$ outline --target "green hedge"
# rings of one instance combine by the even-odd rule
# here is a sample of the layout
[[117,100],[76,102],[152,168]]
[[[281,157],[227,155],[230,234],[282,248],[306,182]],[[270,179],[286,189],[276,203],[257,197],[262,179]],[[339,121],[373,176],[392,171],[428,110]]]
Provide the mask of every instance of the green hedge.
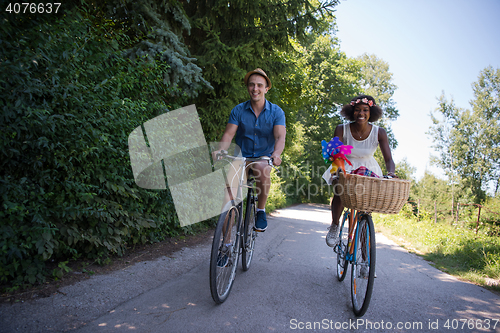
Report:
[[[136,42],[115,26],[113,21],[88,15],[83,11],[76,11],[57,16],[40,16],[28,19],[8,17],[8,24],[2,24],[1,31],[5,37],[0,40],[0,103],[1,110],[0,133],[0,185],[1,201],[0,222],[0,284],[17,286],[43,282],[47,274],[46,261],[80,257],[103,258],[111,254],[122,254],[126,246],[140,242],[151,241],[177,234],[180,230],[172,200],[168,191],[156,191],[140,189],[134,184],[128,153],[128,135],[136,127],[166,110],[182,105],[178,87],[169,88],[164,83],[164,74],[169,69],[165,63],[152,59],[130,59],[123,56],[121,49]],[[165,97],[177,95],[177,105],[166,104]]]

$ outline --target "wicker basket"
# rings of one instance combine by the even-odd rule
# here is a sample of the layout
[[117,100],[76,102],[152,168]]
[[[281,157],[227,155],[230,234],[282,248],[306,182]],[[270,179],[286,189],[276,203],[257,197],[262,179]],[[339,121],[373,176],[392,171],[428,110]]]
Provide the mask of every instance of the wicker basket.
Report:
[[347,174],[339,173],[339,184],[342,186],[335,186],[335,192],[340,196],[342,203],[345,207],[367,212],[374,212],[388,214],[397,214],[408,200],[411,181],[398,179],[389,179],[370,177],[353,174]]

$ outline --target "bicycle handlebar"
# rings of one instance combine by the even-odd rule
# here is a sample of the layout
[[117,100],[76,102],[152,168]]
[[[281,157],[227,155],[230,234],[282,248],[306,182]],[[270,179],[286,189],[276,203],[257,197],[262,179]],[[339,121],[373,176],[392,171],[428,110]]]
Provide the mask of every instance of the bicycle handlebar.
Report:
[[239,159],[243,159],[246,161],[252,162],[256,162],[262,160],[267,160],[269,165],[279,172],[278,168],[274,166],[273,161],[274,159],[270,157],[266,156],[256,157],[242,157],[229,155],[228,151],[224,150],[220,150],[220,152],[216,155],[217,159],[218,160],[222,158],[228,158],[234,160]]

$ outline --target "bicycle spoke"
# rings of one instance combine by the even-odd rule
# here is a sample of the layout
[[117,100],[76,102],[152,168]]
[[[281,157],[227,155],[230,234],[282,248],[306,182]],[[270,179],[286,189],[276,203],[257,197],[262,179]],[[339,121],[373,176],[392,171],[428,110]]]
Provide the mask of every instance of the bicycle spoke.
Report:
[[364,215],[358,223],[358,224],[355,236],[355,249],[352,267],[351,281],[352,283],[351,289],[353,309],[355,314],[358,316],[362,316],[366,311],[370,301],[373,288],[375,264],[375,240],[373,227],[373,223],[368,215]]
[[255,246],[256,231],[254,230],[256,215],[255,200],[252,188],[250,189],[247,196],[245,220],[244,225],[244,235],[243,240],[244,242],[242,252],[242,266],[244,271],[248,270],[250,266],[251,261],[253,257],[253,253]]
[[337,253],[337,277],[339,281],[343,281],[346,275],[348,266],[348,261],[346,260],[346,256],[348,251],[347,247],[348,239],[348,216],[347,212],[344,216],[342,223],[339,228],[339,243],[334,247],[334,251]]
[[239,251],[239,246],[237,232],[239,217],[239,211],[236,206],[232,206],[229,210],[221,215],[214,234],[210,266],[210,282],[212,297],[216,303],[221,303],[225,301],[231,289],[236,271]]

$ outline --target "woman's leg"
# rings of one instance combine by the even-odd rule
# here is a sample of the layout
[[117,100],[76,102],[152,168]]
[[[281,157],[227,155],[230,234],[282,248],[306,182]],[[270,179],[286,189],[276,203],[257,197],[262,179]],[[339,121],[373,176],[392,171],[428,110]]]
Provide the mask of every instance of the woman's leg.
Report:
[[338,230],[339,221],[343,208],[342,203],[340,198],[338,195],[334,195],[331,201],[331,205],[332,219],[331,225],[328,229],[330,230],[326,236],[326,242],[328,246],[333,247],[337,244],[339,231]]
[[339,196],[338,195],[334,195],[332,200],[331,201],[332,224],[332,226],[335,225],[333,224],[338,225],[343,208],[341,200]]

